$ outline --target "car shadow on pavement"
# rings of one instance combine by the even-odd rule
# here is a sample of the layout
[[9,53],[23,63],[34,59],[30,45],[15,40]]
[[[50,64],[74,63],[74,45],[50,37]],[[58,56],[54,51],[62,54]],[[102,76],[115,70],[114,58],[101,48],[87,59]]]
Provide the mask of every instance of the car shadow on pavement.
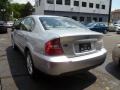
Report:
[[105,68],[108,73],[109,73],[116,78],[120,80],[120,67],[115,64],[114,62],[109,62],[111,63],[107,64]]
[[[96,80],[96,75],[95,77],[92,73],[88,72],[78,74],[67,76],[54,77],[46,75],[47,76],[43,76],[43,74],[38,74],[39,76],[37,81],[33,80],[28,76],[27,71],[25,65],[25,60],[22,54],[18,51],[13,50],[12,47],[8,47],[6,51],[7,51],[7,54],[8,62],[11,74],[12,74],[13,84],[15,84],[17,89],[22,90],[40,90],[38,89],[45,90],[81,90],[86,88],[93,84]],[[15,88],[14,90],[16,90]]]

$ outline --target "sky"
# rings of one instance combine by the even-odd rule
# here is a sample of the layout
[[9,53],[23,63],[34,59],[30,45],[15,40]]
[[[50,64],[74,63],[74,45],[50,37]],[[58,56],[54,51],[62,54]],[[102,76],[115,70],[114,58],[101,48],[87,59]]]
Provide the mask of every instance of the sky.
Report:
[[13,0],[14,3],[18,3],[22,4],[23,3],[27,3],[29,1],[33,6],[35,4],[35,0]]
[[112,0],[112,10],[119,9],[120,9],[120,0]]
[[[112,10],[119,9],[120,9],[120,0],[112,0]],[[13,0],[13,2],[20,3],[25,3],[29,1],[30,3],[31,1],[32,6],[33,4],[34,6],[35,2],[34,0]]]

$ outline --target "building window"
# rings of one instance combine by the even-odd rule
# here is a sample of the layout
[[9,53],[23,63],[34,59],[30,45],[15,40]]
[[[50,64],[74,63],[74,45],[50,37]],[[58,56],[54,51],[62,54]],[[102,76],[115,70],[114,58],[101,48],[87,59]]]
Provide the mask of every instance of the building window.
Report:
[[70,5],[70,0],[65,0],[65,5]]
[[94,16],[93,21],[97,22],[97,18],[95,17]]
[[56,0],[56,4],[61,4],[62,6],[62,0]]
[[99,22],[102,22],[104,20],[101,18],[99,18]]
[[72,16],[72,20],[73,19],[77,21],[77,17],[76,16]]
[[105,5],[102,5],[102,9],[105,9]]
[[79,1],[74,1],[74,6],[79,6]]
[[82,7],[87,7],[87,3],[86,2],[82,2]]
[[50,4],[54,4],[54,0],[47,0],[47,3]]
[[84,22],[85,17],[84,19],[84,17],[80,17],[80,21],[83,22]]
[[89,3],[89,8],[93,8],[93,3]]
[[91,17],[87,17],[87,22],[91,22]]
[[96,4],[96,8],[99,9],[100,5],[98,4]]

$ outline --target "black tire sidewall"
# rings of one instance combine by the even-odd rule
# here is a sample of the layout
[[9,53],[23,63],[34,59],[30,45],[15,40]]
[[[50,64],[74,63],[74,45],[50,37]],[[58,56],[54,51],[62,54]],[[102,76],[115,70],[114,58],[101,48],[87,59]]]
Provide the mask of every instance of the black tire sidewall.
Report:
[[[35,67],[34,66],[32,57],[30,51],[27,51],[25,56],[26,60],[26,66],[29,76],[33,78],[35,77]],[[27,60],[28,54],[30,56],[32,64],[32,70],[33,70],[32,74],[29,73],[27,65],[28,63],[27,64]]]

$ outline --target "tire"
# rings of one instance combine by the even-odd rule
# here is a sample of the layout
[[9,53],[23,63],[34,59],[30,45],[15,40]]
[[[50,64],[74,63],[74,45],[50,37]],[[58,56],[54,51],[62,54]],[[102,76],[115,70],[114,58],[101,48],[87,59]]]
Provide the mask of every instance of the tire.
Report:
[[7,30],[5,30],[4,33],[7,33]]
[[118,34],[119,34],[119,32],[115,32]]
[[117,65],[120,67],[120,57]]
[[3,33],[7,33],[7,28],[4,28],[3,31]]
[[107,30],[103,30],[105,31],[102,33],[107,34]]
[[29,51],[27,51],[26,54],[26,65],[29,76],[33,79],[36,79],[36,72],[37,72],[34,66],[33,61],[31,55]]

